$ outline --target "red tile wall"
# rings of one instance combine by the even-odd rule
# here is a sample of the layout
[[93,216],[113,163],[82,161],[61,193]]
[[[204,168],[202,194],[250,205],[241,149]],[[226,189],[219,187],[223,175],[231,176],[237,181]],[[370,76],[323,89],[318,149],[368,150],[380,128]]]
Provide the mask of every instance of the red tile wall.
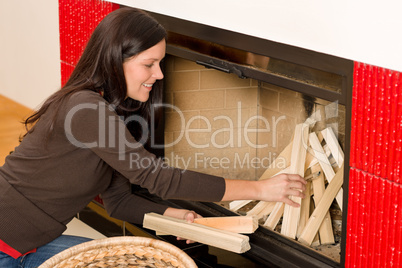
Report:
[[402,109],[402,75],[398,72],[361,63],[355,63],[354,76],[350,165],[347,234],[345,261],[345,267],[402,267],[401,253],[402,227],[402,192],[401,181]]
[[352,117],[352,125],[353,123],[352,139],[351,166],[364,170],[374,175],[392,180],[397,183],[401,183],[401,166],[402,114],[402,75],[398,72],[393,71],[360,63],[355,63],[354,79],[353,100],[354,107]]
[[97,25],[107,14],[116,9],[120,6],[106,1],[96,0],[59,0],[59,20],[60,42],[61,77],[63,86],[65,84],[79,59],[91,34]]

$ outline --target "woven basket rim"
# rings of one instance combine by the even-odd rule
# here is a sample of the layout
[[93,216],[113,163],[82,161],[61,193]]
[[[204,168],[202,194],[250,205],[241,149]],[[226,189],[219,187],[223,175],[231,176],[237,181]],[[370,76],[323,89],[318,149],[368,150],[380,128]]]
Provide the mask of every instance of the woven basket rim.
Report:
[[51,268],[64,260],[66,260],[84,251],[88,251],[94,249],[102,248],[115,245],[131,245],[151,247],[162,250],[172,255],[178,259],[186,268],[197,268],[197,266],[192,258],[187,255],[184,251],[173,245],[169,243],[159,240],[151,238],[135,236],[120,236],[116,237],[112,237],[100,239],[97,239],[82,243],[67,249],[57,254],[50,258],[37,268]]

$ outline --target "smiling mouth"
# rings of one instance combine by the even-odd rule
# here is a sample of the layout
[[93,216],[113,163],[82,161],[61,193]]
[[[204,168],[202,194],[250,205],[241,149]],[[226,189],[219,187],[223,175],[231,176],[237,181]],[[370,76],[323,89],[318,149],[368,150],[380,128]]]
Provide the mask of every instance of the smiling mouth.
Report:
[[153,84],[149,84],[143,83],[142,85],[149,88],[152,88]]

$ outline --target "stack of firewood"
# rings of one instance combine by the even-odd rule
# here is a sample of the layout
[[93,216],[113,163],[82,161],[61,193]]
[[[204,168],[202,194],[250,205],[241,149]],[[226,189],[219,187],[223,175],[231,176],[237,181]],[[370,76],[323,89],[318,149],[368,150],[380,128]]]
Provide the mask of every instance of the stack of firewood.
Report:
[[[311,124],[307,122],[296,126],[293,140],[281,153],[259,179],[266,179],[281,173],[298,174],[308,179],[305,193],[306,198],[302,199],[295,197],[289,197],[294,201],[299,203],[300,207],[296,208],[280,202],[257,202],[255,206],[247,212],[247,216],[253,216],[258,218],[262,225],[270,229],[275,229],[282,218],[281,234],[298,241],[306,245],[333,244],[334,240],[333,229],[329,209],[335,199],[342,210],[342,201],[343,165],[344,155],[339,143],[332,129],[328,128],[318,132],[310,132]],[[234,201],[229,204],[231,211],[237,211],[254,200],[245,200],[243,201]],[[282,164],[286,162],[286,167]]]
[[230,202],[229,209],[236,212],[241,208],[251,203],[256,203],[255,207],[248,211],[246,216],[222,217],[196,219],[193,224],[186,221],[151,213],[145,215],[143,224],[145,228],[155,230],[159,235],[168,234],[196,241],[238,253],[243,253],[250,249],[249,237],[245,235],[254,232],[258,227],[258,222],[262,222],[263,226],[274,230],[282,218],[281,234],[307,245],[334,244],[334,236],[329,209],[335,199],[341,209],[342,206],[343,161],[344,157],[342,150],[334,133],[330,127],[318,132],[309,132],[315,120],[308,120],[296,126],[293,140],[281,153],[259,179],[267,179],[277,174],[283,173],[298,174],[308,179],[304,199],[289,197],[301,206],[296,208],[280,202],[269,202],[250,200],[243,200]]

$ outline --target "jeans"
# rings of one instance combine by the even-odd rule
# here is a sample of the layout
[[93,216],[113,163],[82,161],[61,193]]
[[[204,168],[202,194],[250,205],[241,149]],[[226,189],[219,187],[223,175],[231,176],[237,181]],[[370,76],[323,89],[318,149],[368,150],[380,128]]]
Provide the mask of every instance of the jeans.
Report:
[[60,252],[75,245],[92,240],[93,239],[81,237],[68,235],[63,235],[49,243],[43,246],[37,248],[36,252],[27,254],[16,259],[0,251],[0,268],[32,268],[40,266],[44,262],[48,259]]

